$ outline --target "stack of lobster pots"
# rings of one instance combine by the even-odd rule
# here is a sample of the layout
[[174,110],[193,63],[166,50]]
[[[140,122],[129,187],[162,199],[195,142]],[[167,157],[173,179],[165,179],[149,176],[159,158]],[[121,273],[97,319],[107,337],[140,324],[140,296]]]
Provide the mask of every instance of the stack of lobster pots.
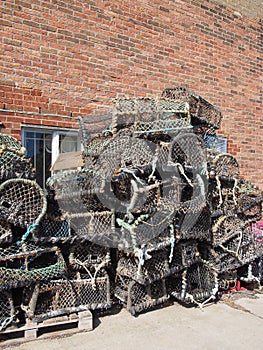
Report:
[[35,173],[19,142],[7,135],[1,135],[0,183],[0,271],[1,285],[0,320],[2,329],[13,323],[21,323],[29,319],[38,322],[56,316],[85,310],[106,309],[117,303],[125,307],[133,315],[173,299],[182,303],[202,306],[234,288],[238,289],[241,282],[261,284],[262,280],[262,263],[263,233],[258,223],[262,214],[262,194],[257,187],[239,176],[239,166],[234,156],[219,151],[217,133],[222,117],[221,112],[206,100],[184,88],[176,86],[163,91],[160,97],[134,98],[118,98],[112,106],[112,110],[80,119],[80,126],[83,144],[83,166],[78,169],[55,173],[48,180],[44,190],[34,180]]

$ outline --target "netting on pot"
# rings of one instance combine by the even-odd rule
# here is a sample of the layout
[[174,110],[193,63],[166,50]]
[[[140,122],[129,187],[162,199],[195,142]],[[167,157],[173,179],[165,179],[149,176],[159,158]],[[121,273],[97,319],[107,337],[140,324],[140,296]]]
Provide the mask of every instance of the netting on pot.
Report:
[[66,273],[66,266],[62,255],[57,247],[43,247],[29,243],[24,243],[21,245],[14,245],[7,248],[0,248],[0,278],[1,284],[0,289],[2,290],[16,288],[26,286],[36,282],[34,281],[47,281],[53,278],[57,278]]

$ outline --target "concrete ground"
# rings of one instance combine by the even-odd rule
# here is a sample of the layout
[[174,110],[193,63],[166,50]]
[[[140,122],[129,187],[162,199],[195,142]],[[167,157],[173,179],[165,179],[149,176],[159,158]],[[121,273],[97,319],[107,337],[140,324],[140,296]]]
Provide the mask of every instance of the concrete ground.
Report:
[[94,329],[89,332],[82,332],[70,334],[66,330],[62,336],[54,335],[48,338],[41,338],[25,343],[10,345],[6,342],[0,343],[1,348],[17,350],[85,350],[146,350],[150,349],[157,350],[196,350],[211,350],[218,349],[223,350],[263,349],[262,331],[263,327],[263,294],[257,294],[248,291],[237,293],[226,296],[219,302],[205,306],[203,310],[194,307],[188,308],[177,303],[147,312],[136,317],[131,316],[124,308],[114,314],[94,317]]

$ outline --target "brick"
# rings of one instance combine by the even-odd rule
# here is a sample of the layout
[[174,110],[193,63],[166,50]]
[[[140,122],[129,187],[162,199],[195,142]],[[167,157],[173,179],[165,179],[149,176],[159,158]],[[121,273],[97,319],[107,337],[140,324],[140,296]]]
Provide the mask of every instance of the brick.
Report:
[[[29,123],[63,127],[75,125],[71,121],[56,117],[43,118],[38,114],[40,106],[42,112],[75,116],[90,114],[102,104],[109,106],[110,100],[120,94],[128,96],[159,95],[164,88],[180,84],[201,95],[220,108],[224,116],[221,132],[229,138],[229,149],[237,158],[241,166],[241,173],[247,173],[263,187],[261,155],[263,127],[262,122],[262,106],[263,94],[261,76],[262,76],[263,28],[261,21],[263,6],[261,0],[254,0],[254,4],[245,0],[203,0],[188,0],[180,1],[178,6],[174,6],[174,2],[156,0],[149,6],[147,2],[130,1],[128,7],[126,2],[118,1],[113,3],[89,1],[85,6],[80,2],[73,2],[68,0],[47,2],[36,0],[28,1],[20,0],[14,2],[6,2],[1,8],[2,15],[0,22],[6,30],[1,32],[2,40],[1,44],[0,85],[1,106],[10,109],[35,112],[34,116],[7,114],[9,119],[14,118],[15,128],[12,132],[19,133],[19,123],[25,120]],[[9,121],[6,132],[11,133],[12,125]],[[241,14],[242,18],[234,16],[235,10]],[[259,162],[258,167],[253,167],[253,162]]]

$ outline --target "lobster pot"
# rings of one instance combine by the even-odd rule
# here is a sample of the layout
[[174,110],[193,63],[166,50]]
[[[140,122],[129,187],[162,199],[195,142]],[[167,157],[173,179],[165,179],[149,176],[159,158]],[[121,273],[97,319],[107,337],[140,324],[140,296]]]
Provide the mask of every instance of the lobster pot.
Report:
[[149,284],[143,285],[125,276],[123,277],[117,274],[117,281],[114,292],[115,296],[127,309],[132,315],[139,313],[155,306],[163,303],[169,299],[166,289],[165,279],[161,279]]
[[263,200],[261,196],[243,195],[238,200],[238,205],[240,209],[238,210],[242,211],[243,216],[244,220],[248,220],[252,222],[254,221],[255,222],[260,220],[261,219],[262,211],[262,202]]
[[93,169],[94,166],[101,153],[102,153],[104,149],[107,145],[111,137],[112,136],[106,135],[102,134],[104,133],[100,133],[98,134],[93,136],[89,139],[84,141],[85,146],[82,155],[84,166],[85,169],[89,169],[89,170]]
[[251,262],[262,253],[262,250],[258,249],[258,247],[253,240],[250,230],[247,229],[242,232],[242,236],[238,234],[234,235],[228,240],[219,246],[210,249],[208,256],[208,260],[217,267],[218,271],[221,273],[229,271],[234,270],[242,266]]
[[211,152],[208,158],[210,172],[213,172],[213,175],[217,176],[221,181],[225,181],[229,180],[230,181],[239,177],[239,165],[237,159],[232,155],[227,153]]
[[53,278],[60,278],[66,271],[64,260],[58,248],[54,247],[49,248],[45,247],[36,246],[32,244],[23,244],[20,246],[15,245],[5,249],[1,248],[0,251],[0,288],[1,290],[27,286],[38,281],[47,281]]
[[4,330],[7,326],[11,324],[15,317],[15,311],[13,299],[10,291],[3,290],[0,294],[0,331]]
[[103,110],[99,112],[101,113],[94,114],[87,117],[79,117],[79,123],[81,140],[84,147],[84,160],[86,154],[91,160],[94,156],[96,158],[100,153],[103,148],[104,141],[106,141],[112,137],[112,128],[110,127],[112,120],[112,112],[109,110]]
[[182,272],[168,278],[168,293],[177,299],[186,303],[198,303],[207,301],[210,298],[214,296],[218,289],[218,275],[215,269],[205,262],[198,262],[193,264]]
[[206,100],[200,96],[199,97],[199,103],[198,112],[194,119],[193,124],[205,124],[214,128],[217,129],[220,127],[221,119],[222,119],[222,115],[219,109],[214,106]]
[[189,104],[191,116],[191,121],[193,126],[204,125],[217,129],[219,128],[221,122],[222,116],[221,112],[218,109],[203,98],[194,94],[189,90],[183,87],[179,86],[174,86],[176,87],[168,88],[163,91],[161,96],[172,100],[186,102]]
[[38,223],[45,213],[46,212],[47,204],[46,198],[44,193],[40,186],[35,182],[30,180],[24,179],[11,179],[6,181],[0,185],[0,218],[5,220],[8,222],[20,227],[24,228],[34,223]]
[[0,133],[0,151],[8,150],[11,151],[16,152],[16,153],[21,155],[25,153],[25,149],[24,149],[19,141],[15,138],[11,136],[4,134]]
[[57,202],[62,213],[66,213],[68,212],[74,214],[80,213],[88,211],[101,211],[106,208],[99,199],[96,194],[100,191],[93,186],[93,173],[89,171],[72,171],[61,174],[52,176],[47,183],[50,189],[52,189],[55,193],[55,199]]
[[66,216],[70,221],[71,227],[74,231],[74,238],[84,241],[84,240],[88,240],[104,246],[116,247],[119,242],[119,236],[118,232],[116,232],[114,224],[115,220],[115,215],[113,211],[107,211],[103,212],[89,212],[91,213],[84,212],[76,214],[70,214]]
[[59,241],[63,242],[64,240],[68,240],[72,237],[70,225],[70,221],[68,220],[61,220],[57,218],[53,220],[49,219],[42,219],[40,223],[37,231],[34,235],[34,238],[39,241],[47,242],[50,241],[54,242],[55,241]]
[[188,103],[175,101],[164,98],[120,98],[115,101],[113,113],[113,121],[112,121],[114,133],[124,128],[130,128],[134,134],[152,133],[170,131],[176,130],[190,125],[190,116]]
[[199,102],[198,96],[192,93],[189,89],[179,86],[176,86],[171,88],[167,88],[162,92],[161,97],[164,98],[180,102],[184,102],[189,104],[189,107],[191,115],[197,115]]
[[[262,240],[257,241],[258,237],[254,233],[249,224],[245,226],[241,228],[239,227],[232,231],[229,228],[229,234],[227,238],[226,235],[224,239],[215,249],[216,253],[219,254],[221,263],[220,265],[221,272],[223,267],[224,271],[227,267],[231,270],[237,268],[254,260],[254,259],[262,254]],[[232,224],[231,226],[232,230],[233,228]]]
[[211,248],[210,246],[207,251],[204,255],[202,254],[200,255],[204,256],[207,261],[217,269],[220,275],[228,272],[229,271],[233,271],[235,270],[242,265],[242,264],[235,255],[236,254],[231,254],[228,252],[219,247]]
[[88,309],[93,310],[111,307],[110,288],[109,278],[106,272],[104,272],[104,276],[93,279],[87,279],[53,280],[47,283],[36,284],[25,297],[24,304],[28,303],[27,312],[27,316],[35,321],[41,322],[42,320],[60,315],[86,310]]
[[229,242],[233,238],[237,237],[242,237],[242,234],[244,225],[243,221],[238,218],[239,217],[231,216],[221,216],[214,224],[212,228],[212,242],[214,247],[218,246],[222,247],[223,244]]
[[171,143],[169,153],[169,161],[174,164],[180,164],[183,166],[186,173],[190,173],[191,177],[196,177],[197,174],[206,173],[207,166],[206,157],[206,149],[203,140],[190,130],[182,130],[174,137]]
[[247,264],[238,269],[238,273],[240,280],[241,280],[247,283],[257,283],[260,285],[263,280],[263,260],[262,256],[258,257],[249,264]]
[[170,269],[170,274],[174,274],[179,272],[183,270],[185,268],[190,266],[194,263],[200,260],[197,243],[195,240],[190,240],[188,241],[183,241],[177,244],[174,248],[170,263],[169,265]]
[[233,270],[231,270],[223,272],[218,274],[218,287],[220,293],[220,291],[222,292],[230,290],[230,289],[235,287],[237,282],[237,270],[235,269]]
[[186,240],[191,239],[195,239],[209,241],[211,240],[211,216],[209,208],[206,206],[202,208],[201,207],[200,211],[192,212],[187,213],[181,216],[180,220],[179,233],[180,238]]
[[167,250],[163,250],[151,253],[151,258],[145,260],[143,265],[141,267],[138,271],[138,262],[134,256],[129,257],[124,255],[119,259],[117,267],[117,273],[122,276],[126,276],[132,279],[141,284],[148,284],[167,276],[170,274],[170,270],[168,261]]
[[12,241],[12,237],[13,239],[12,233],[11,224],[5,221],[0,219],[0,247],[2,244],[11,243]]
[[110,261],[110,249],[107,247],[101,246],[91,242],[86,241],[84,242],[77,242],[70,246],[69,262],[69,266],[72,270],[85,271],[89,270],[90,271],[96,271],[101,269],[109,265]]
[[29,160],[25,158],[25,157],[13,152],[14,151],[3,151],[0,155],[0,182],[4,182],[6,180],[14,178],[24,178],[32,180],[35,179],[35,171],[33,170]]

